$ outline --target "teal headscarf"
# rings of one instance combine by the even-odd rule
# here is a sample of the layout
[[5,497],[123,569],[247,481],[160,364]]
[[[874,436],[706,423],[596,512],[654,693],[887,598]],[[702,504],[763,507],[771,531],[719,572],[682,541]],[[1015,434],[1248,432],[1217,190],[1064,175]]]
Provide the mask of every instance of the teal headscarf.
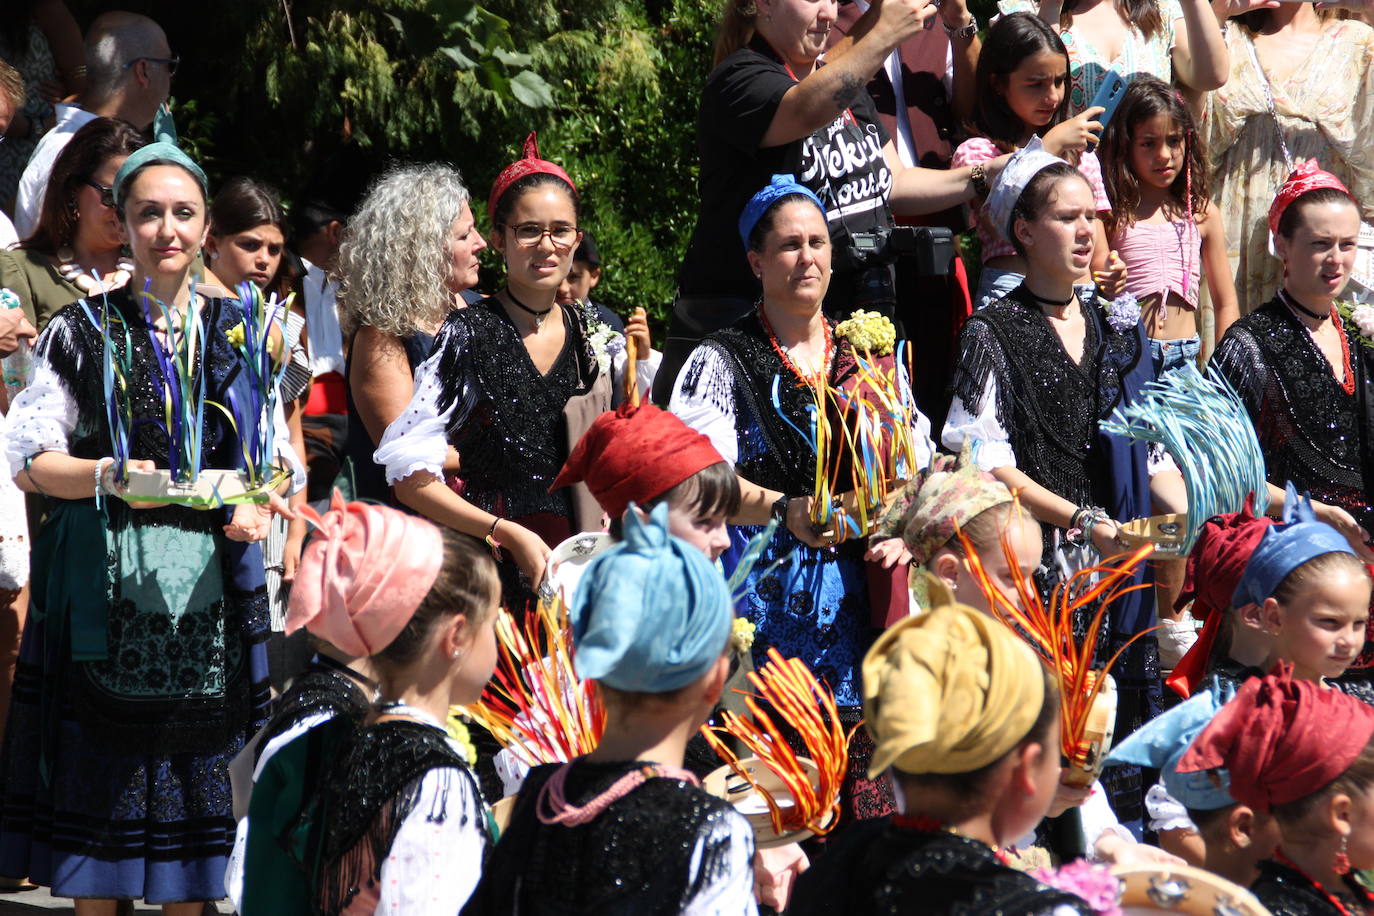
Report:
[[177,136],[173,119],[169,110],[165,106],[158,111],[153,128],[155,142],[141,148],[131,154],[116,174],[113,190],[117,210],[122,211],[130,178],[141,167],[154,164],[170,164],[183,168],[196,179],[208,201],[208,179],[203,170],[185,153],[177,145]]
[[581,578],[570,611],[576,671],[581,678],[598,680],[613,688],[629,692],[664,693],[685,687],[704,675],[725,650],[731,629],[733,613],[728,588],[720,571],[697,549],[667,532],[668,503],[655,507],[648,522],[641,522],[632,502],[623,519],[624,540],[593,560]]

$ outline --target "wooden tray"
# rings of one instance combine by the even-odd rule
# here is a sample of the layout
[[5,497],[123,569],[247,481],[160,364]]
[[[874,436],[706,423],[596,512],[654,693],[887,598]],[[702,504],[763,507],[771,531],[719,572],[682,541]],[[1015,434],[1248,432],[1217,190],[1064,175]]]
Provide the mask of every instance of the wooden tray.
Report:
[[130,470],[127,488],[121,497],[130,502],[155,502],[179,505],[206,510],[239,503],[251,502],[260,503],[269,501],[269,491],[279,485],[290,472],[278,470],[265,485],[253,486],[245,472],[225,469],[204,469],[189,483],[173,482],[170,470],[161,469],[150,472]]

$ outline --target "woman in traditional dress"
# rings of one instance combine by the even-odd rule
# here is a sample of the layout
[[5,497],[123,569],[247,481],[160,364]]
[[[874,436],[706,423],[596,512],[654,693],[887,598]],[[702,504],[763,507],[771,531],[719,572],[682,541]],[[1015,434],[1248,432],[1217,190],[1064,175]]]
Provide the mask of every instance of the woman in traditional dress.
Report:
[[[773,518],[782,524],[748,579],[749,591],[739,612],[756,625],[755,660],[761,663],[768,646],[800,659],[835,691],[842,718],[851,723],[860,719],[859,662],[876,633],[871,615],[863,539],[834,544],[834,537],[812,530],[810,515],[816,483],[816,456],[802,430],[810,428],[813,382],[851,391],[861,376],[851,341],[838,335],[821,310],[830,277],[831,244],[822,206],[816,194],[781,174],[751,199],[739,221],[740,237],[765,291],[758,310],[734,326],[711,335],[692,353],[680,375],[669,407],[690,426],[706,434],[722,457],[734,465],[743,496],[740,512],[731,519],[731,547],[723,559],[728,570],[734,567],[751,537]],[[933,451],[927,418],[914,409],[907,432],[914,444],[916,469],[929,463]],[[855,803],[853,786],[844,795],[867,813],[882,813],[885,792]],[[899,396],[911,403],[906,375],[886,356],[886,367],[898,378]],[[853,744],[861,761],[867,758],[863,736]],[[851,767],[851,776],[862,772],[863,764]],[[832,422],[845,422],[837,411]]]
[[[1034,142],[1015,155],[987,200],[994,221],[1025,257],[1028,267],[1025,281],[1007,297],[972,316],[963,331],[952,406],[942,437],[946,447],[958,451],[971,441],[977,465],[1013,489],[1045,530],[1039,578],[1042,590],[1120,550],[1117,539],[1118,523],[1152,514],[1152,494],[1163,511],[1182,511],[1187,505],[1181,478],[1167,459],[1151,460],[1144,445],[1099,432],[1098,425],[1154,376],[1138,313],[1108,316],[1090,288],[1076,293],[1074,282],[1091,258],[1095,207],[1089,185],[1076,169],[1038,149]],[[1158,701],[1158,661],[1154,637],[1138,640],[1114,670],[1120,692],[1117,729],[1126,734],[1149,718]],[[1114,604],[1101,650],[1109,655],[1137,633],[1155,626],[1153,603],[1148,594],[1135,591]],[[1142,790],[1137,773],[1117,772],[1105,781],[1123,824],[1140,819]]]
[[[487,201],[495,248],[503,254],[508,272],[506,285],[498,294],[450,314],[439,331],[432,356],[417,369],[411,403],[387,428],[375,457],[401,502],[429,518],[499,546],[505,599],[517,608],[542,578],[549,549],[577,531],[602,529],[602,511],[584,487],[548,492],[571,448],[594,418],[610,407],[626,364],[624,338],[599,322],[589,306],[557,306],[556,293],[569,271],[580,234],[577,190],[565,170],[541,158],[531,134],[523,158],[502,170]],[[627,324],[626,335],[635,339],[641,388],[652,382],[647,320],[641,308]],[[461,461],[462,496],[444,482],[444,467],[452,445]]]
[[[468,190],[457,170],[437,163],[394,168],[375,183],[349,222],[339,251],[339,296],[341,328],[348,342],[349,426],[347,453],[351,459],[355,497],[395,503],[383,470],[372,457],[388,425],[404,410],[414,394],[413,378],[417,368],[430,356],[436,334],[451,311],[464,305],[460,294],[478,283],[478,255],[488,246],[475,224]],[[445,464],[446,472],[457,473],[457,455],[451,454]]]
[[[1238,15],[1227,25],[1226,40],[1230,53],[1230,74],[1224,85],[1205,97],[1201,127],[1214,174],[1213,195],[1221,213],[1242,314],[1260,307],[1281,285],[1280,263],[1269,252],[1266,214],[1274,196],[1294,167],[1312,157],[1352,189],[1365,219],[1374,219],[1374,153],[1368,139],[1374,131],[1374,31],[1363,22],[1337,18],[1335,11],[1318,11],[1312,3],[1278,3]],[[1244,7],[1240,0],[1230,0],[1228,6]]]
[[[227,404],[249,397],[242,359],[228,337],[244,320],[236,300],[206,299],[193,292],[191,271],[207,230],[206,177],[197,165],[171,143],[158,141],[130,156],[113,180],[115,200],[133,253],[134,278],[123,290],[70,305],[56,313],[36,348],[34,378],[6,419],[6,454],[21,489],[47,497],[50,513],[35,543],[34,612],[27,623],[3,752],[4,790],[0,810],[0,872],[51,886],[55,895],[75,897],[78,914],[113,914],[119,899],[143,899],[176,914],[200,914],[202,902],[223,897],[223,874],[233,832],[228,763],[265,719],[270,700],[264,643],[267,627],[262,555],[256,542],[265,536],[272,511],[289,512],[275,492],[270,503],[207,511],[124,502],[116,471],[103,381],[104,315],[111,321],[113,357],[126,367],[132,410],[128,448],[134,470],[169,465],[162,382],[168,320],[183,324],[195,308],[205,329],[203,357],[191,372],[203,381],[206,400]],[[221,412],[207,409],[201,439],[203,468],[237,468],[244,448],[237,431]],[[302,476],[277,411],[277,458]],[[130,290],[145,290],[164,305],[145,307]]]

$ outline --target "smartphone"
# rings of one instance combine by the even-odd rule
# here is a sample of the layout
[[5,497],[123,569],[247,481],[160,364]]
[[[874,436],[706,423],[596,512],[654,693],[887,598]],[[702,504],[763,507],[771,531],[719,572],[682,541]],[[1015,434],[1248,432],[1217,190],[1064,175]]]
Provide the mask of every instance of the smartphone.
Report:
[[[1098,90],[1089,104],[1087,108],[1100,107],[1106,109],[1094,119],[1105,128],[1121,101],[1127,88],[1127,82],[1114,70],[1108,70]],[[1092,143],[1090,149],[1096,146]]]

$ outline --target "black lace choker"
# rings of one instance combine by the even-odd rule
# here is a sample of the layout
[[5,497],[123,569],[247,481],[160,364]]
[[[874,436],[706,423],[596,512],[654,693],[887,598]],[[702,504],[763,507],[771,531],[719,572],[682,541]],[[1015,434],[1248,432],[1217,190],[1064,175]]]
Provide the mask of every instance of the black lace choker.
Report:
[[1028,295],[1039,304],[1046,306],[1059,307],[1067,307],[1074,301],[1075,295],[1071,292],[1070,296],[1065,300],[1061,301],[1042,297],[1038,295],[1026,285],[1023,282],[1023,287]]
[[1329,312],[1325,314],[1314,312],[1310,310],[1301,304],[1285,290],[1280,290],[1280,295],[1288,306],[1316,321],[1323,321],[1330,317]]
[[555,306],[551,306],[543,311],[537,311],[527,306],[516,297],[511,289],[508,286],[505,291],[512,303],[525,312],[534,318],[536,330],[543,325],[541,324],[553,310]]

